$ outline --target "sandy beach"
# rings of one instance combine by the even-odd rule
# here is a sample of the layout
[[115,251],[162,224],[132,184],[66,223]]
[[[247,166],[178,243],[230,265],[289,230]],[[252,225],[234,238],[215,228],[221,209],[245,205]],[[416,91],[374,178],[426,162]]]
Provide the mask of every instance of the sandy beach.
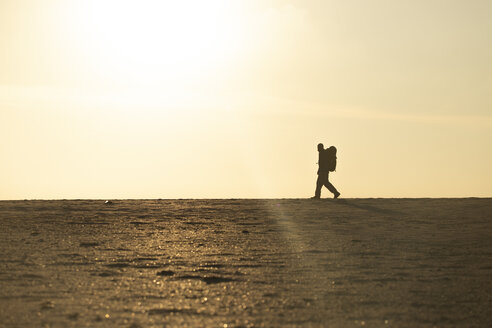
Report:
[[268,200],[114,200],[106,205],[104,200],[0,201],[0,327],[347,327],[489,327],[492,311],[492,199],[323,199],[318,201],[303,199]]

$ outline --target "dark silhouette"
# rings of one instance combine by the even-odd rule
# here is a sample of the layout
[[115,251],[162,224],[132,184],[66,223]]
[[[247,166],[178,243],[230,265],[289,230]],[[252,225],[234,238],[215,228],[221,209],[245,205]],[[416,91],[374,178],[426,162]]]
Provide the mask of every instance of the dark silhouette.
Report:
[[334,171],[336,167],[336,149],[333,145],[327,149],[324,149],[324,145],[321,143],[317,145],[319,154],[318,165],[319,167],[317,172],[318,176],[316,184],[315,196],[311,198],[316,199],[320,199],[321,194],[321,190],[324,185],[328,190],[334,194],[334,199],[339,198],[340,194],[337,190],[329,181],[328,176],[330,171]]

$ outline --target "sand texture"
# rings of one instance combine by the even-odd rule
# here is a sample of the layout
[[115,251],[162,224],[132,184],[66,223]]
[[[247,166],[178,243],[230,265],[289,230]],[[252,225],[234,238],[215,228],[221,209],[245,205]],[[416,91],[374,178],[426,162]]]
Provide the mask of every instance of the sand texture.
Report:
[[332,199],[314,200],[289,199],[285,200],[115,200],[111,205],[98,200],[34,201],[0,201],[0,327],[352,327],[491,327],[492,320],[492,199]]

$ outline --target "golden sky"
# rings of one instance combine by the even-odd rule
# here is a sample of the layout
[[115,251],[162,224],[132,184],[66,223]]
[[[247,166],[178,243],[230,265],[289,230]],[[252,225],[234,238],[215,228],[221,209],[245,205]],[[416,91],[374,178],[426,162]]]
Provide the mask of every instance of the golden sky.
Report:
[[[338,147],[338,168],[329,178],[345,197],[492,197],[492,61],[492,2],[487,0],[427,0],[405,1],[383,0],[224,1],[26,0],[0,0],[0,199],[51,198],[223,198],[312,197],[316,180],[317,142]],[[331,197],[325,188],[321,196]]]

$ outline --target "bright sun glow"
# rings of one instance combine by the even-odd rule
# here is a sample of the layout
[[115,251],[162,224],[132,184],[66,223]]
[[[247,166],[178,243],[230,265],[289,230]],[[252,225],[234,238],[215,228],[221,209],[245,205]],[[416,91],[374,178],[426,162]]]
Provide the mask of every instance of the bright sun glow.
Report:
[[98,75],[111,80],[116,84],[164,85],[207,79],[216,74],[239,54],[242,41],[241,36],[241,12],[237,1],[142,1],[96,0],[83,2],[76,10],[78,36],[76,42],[80,42]]

